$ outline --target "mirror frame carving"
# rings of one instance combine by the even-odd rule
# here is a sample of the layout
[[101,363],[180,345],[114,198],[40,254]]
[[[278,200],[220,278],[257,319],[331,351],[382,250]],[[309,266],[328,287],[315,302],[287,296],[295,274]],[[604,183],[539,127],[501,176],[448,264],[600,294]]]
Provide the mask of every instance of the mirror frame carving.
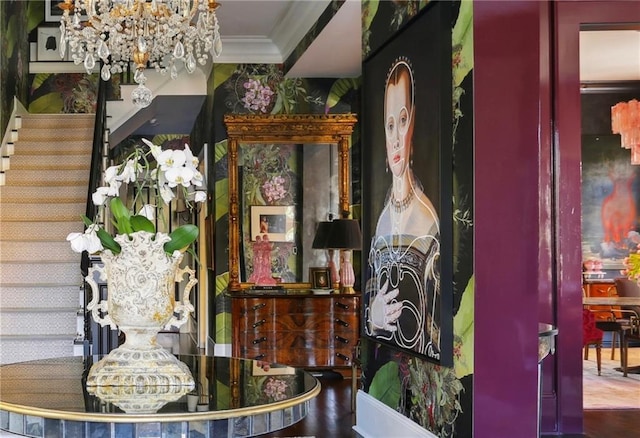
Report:
[[[223,117],[227,131],[228,147],[229,212],[229,278],[228,291],[236,292],[252,287],[251,283],[240,282],[239,244],[240,240],[238,153],[240,143],[261,143],[338,144],[339,211],[341,215],[349,214],[350,206],[350,155],[349,146],[357,118],[355,114],[348,113],[344,114],[298,114],[292,115],[228,114]],[[286,283],[286,287],[291,289],[310,288],[309,283]]]

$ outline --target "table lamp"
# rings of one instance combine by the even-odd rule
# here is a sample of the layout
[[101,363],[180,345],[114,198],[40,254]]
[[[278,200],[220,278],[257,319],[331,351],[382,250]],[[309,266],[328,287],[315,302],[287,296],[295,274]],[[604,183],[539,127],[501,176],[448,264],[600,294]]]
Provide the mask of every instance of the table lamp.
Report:
[[318,225],[312,245],[312,249],[322,249],[327,251],[328,265],[330,272],[331,279],[330,279],[332,287],[338,284],[340,279],[338,273],[334,260],[334,249],[326,247],[330,231],[332,221],[320,221]]
[[355,293],[353,286],[355,282],[355,275],[351,261],[351,250],[359,250],[362,246],[362,237],[358,221],[353,219],[336,219],[330,223],[330,230],[326,244],[327,248],[340,250],[340,289],[341,293]]

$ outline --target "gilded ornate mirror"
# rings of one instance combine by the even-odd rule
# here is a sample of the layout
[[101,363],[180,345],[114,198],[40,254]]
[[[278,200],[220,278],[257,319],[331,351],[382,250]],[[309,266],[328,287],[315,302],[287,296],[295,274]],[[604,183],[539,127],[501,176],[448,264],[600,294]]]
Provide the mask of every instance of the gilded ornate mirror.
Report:
[[[299,223],[301,219],[288,211],[290,207],[295,211],[296,206],[250,205],[257,213],[252,212],[250,218],[246,218],[247,202],[244,197],[246,191],[240,184],[244,178],[240,171],[242,147],[246,145],[270,151],[272,155],[277,156],[280,145],[297,145],[303,149],[309,149],[309,145],[337,148],[338,188],[337,186],[338,200],[335,210],[339,215],[350,210],[350,156],[349,146],[354,126],[357,120],[355,114],[327,114],[269,115],[245,114],[239,115],[229,114],[224,117],[228,139],[229,220],[229,280],[228,291],[235,292],[251,287],[252,283],[243,278],[241,266],[245,261],[241,259],[241,242],[254,232],[254,221],[256,229],[260,228],[260,212],[266,207],[276,207],[282,216],[292,218],[292,223]],[[295,281],[285,283],[286,288],[309,288],[309,283]],[[325,187],[314,187],[315,191],[330,191],[328,180]],[[286,241],[288,237],[286,226],[281,238]],[[248,223],[252,230],[245,230]],[[296,189],[302,194],[302,187]],[[305,250],[311,250],[310,244]]]

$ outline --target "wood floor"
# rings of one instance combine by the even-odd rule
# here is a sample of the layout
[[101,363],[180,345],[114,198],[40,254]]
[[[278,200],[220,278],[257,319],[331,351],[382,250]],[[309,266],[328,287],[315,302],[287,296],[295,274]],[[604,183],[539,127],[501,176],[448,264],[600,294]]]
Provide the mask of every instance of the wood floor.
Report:
[[[357,436],[350,428],[355,424],[355,414],[351,414],[351,392],[350,379],[320,377],[322,388],[321,394],[311,402],[310,411],[307,417],[300,422],[286,429],[273,433],[260,436],[264,438],[304,437],[327,438],[353,438]],[[640,438],[640,410],[586,410],[584,414],[584,438]],[[575,435],[570,438],[579,438]],[[472,438],[470,437],[456,437],[460,438]]]

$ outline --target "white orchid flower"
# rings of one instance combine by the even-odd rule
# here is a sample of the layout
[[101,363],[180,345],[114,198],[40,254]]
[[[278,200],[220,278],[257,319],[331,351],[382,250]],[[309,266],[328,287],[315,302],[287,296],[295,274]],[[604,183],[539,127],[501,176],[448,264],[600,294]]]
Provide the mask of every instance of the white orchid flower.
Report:
[[199,163],[199,159],[193,155],[193,154],[188,144],[185,144],[184,152],[186,161],[185,162],[185,166],[189,167],[195,170],[198,167]]
[[169,204],[174,197],[175,199],[175,195],[173,191],[170,186],[166,185],[159,187],[159,192],[161,197],[166,204]]
[[109,166],[104,172],[104,179],[105,183],[110,184],[116,181],[118,177],[118,172],[119,166]]
[[151,221],[155,220],[155,213],[156,209],[155,205],[145,204],[138,212],[137,214],[145,217]]
[[92,201],[94,205],[99,206],[104,205],[108,197],[112,197],[118,195],[119,188],[121,183],[116,181],[114,181],[111,186],[105,187],[98,187],[92,195]]
[[165,173],[165,176],[167,180],[169,187],[175,187],[179,184],[185,187],[189,187],[192,179],[194,175],[194,170],[190,168],[186,167],[176,167],[168,169]]
[[144,138],[142,138],[142,140],[150,149],[152,155],[156,160],[157,161],[162,151],[161,147],[154,144],[150,141]]
[[186,160],[186,156],[184,151],[178,150],[164,150],[157,159],[158,164],[161,170],[166,171],[171,168],[175,168],[182,167]]
[[172,190],[172,188],[168,183],[166,177],[165,172],[159,171],[157,168],[152,170],[151,174],[151,178],[155,181],[154,187],[157,189],[160,196],[166,204],[169,204],[175,196]]
[[194,174],[191,180],[191,184],[199,187],[203,185],[204,179],[203,175],[197,170],[194,170]]
[[66,240],[70,242],[72,250],[75,252],[80,253],[84,251],[85,241],[84,243],[83,233],[73,232],[74,233],[69,233],[67,237],[66,236]]
[[137,173],[140,168],[139,163],[135,160],[131,159],[127,161],[127,162],[123,168],[121,173],[117,176],[117,180],[127,183],[135,182],[137,178]]
[[207,199],[207,193],[204,191],[196,191],[194,195],[194,202],[198,203],[199,202],[205,202]]
[[100,240],[97,234],[98,227],[94,224],[87,228],[84,233],[71,233],[67,236],[66,240],[70,242],[72,250],[79,253],[83,252],[85,250],[91,254],[95,253],[104,249]]
[[94,224],[89,226],[85,232],[86,245],[86,249],[88,253],[92,254],[103,250],[104,248],[100,239],[97,235],[98,226]]

